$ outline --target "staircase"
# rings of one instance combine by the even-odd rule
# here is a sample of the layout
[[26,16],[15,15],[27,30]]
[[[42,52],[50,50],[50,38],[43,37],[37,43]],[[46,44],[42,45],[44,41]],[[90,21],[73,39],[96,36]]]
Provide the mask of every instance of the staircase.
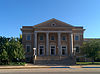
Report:
[[[55,65],[75,65],[75,58],[73,57],[61,57],[63,56],[57,57],[58,56],[54,57],[49,57],[49,59],[45,59],[45,57],[42,58],[44,59],[38,59],[41,57],[39,57],[35,60],[35,64],[42,65],[52,65],[50,64]],[[46,58],[47,58],[47,57],[46,56]],[[55,58],[55,59],[54,60],[54,58]]]

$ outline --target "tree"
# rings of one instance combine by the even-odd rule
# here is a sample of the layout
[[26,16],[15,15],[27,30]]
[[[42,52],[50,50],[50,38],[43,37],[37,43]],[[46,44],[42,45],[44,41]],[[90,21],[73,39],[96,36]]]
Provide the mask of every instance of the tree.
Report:
[[1,61],[4,60],[9,60],[7,61],[11,62],[15,59],[19,60],[18,59],[20,60],[25,58],[24,55],[24,50],[22,45],[20,39],[16,38],[11,38],[1,37],[0,35],[0,62],[4,63]]
[[4,48],[5,50],[5,45],[8,41],[9,40],[5,37],[1,37],[0,35],[0,55],[3,50]]
[[100,56],[100,54],[97,52],[100,52],[100,40],[96,41],[98,40],[90,40],[92,41],[84,42],[82,47],[81,48],[82,52],[85,56],[85,57],[93,59],[92,60],[92,64],[96,58]]
[[8,62],[8,55],[6,51],[5,50],[4,48],[1,54],[0,53],[0,58],[1,62],[5,63],[6,65]]
[[6,44],[6,50],[7,50],[10,61],[12,61],[14,59],[24,59],[25,58],[24,55],[24,50],[22,45],[18,40],[17,38],[10,38],[9,42],[7,43]]

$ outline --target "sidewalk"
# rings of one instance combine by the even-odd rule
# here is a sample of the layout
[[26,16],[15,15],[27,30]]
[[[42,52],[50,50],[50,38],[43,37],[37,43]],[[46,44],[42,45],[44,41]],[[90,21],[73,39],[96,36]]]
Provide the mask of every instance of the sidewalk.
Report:
[[69,66],[54,66],[50,65],[52,66],[42,65],[31,65],[33,66],[29,65],[30,66],[27,65],[25,66],[0,66],[0,69],[26,69],[39,68],[100,68],[100,65],[81,65]]

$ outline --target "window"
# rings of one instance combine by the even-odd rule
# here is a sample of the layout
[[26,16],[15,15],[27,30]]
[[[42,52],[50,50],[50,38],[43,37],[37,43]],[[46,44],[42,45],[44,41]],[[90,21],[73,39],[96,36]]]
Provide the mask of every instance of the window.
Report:
[[56,26],[56,24],[54,23],[52,23],[51,26]]
[[26,48],[26,52],[30,52],[30,45],[27,45]]
[[51,46],[51,55],[55,55],[55,46]]
[[62,40],[66,40],[66,36],[62,36]]
[[80,53],[79,52],[79,47],[76,47],[76,52]]
[[54,36],[51,36],[51,40],[54,40]]
[[66,55],[66,46],[62,46],[62,55]]
[[26,40],[31,40],[31,36],[29,35],[28,34]]
[[44,46],[40,46],[39,54],[42,55],[44,55]]
[[40,40],[43,40],[43,36],[40,36]]
[[75,36],[75,40],[79,40],[79,36]]

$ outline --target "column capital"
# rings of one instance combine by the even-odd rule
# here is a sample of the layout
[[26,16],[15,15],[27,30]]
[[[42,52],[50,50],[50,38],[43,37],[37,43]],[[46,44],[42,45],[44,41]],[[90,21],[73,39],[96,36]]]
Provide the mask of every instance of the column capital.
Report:
[[34,34],[37,34],[37,32],[34,32]]
[[58,32],[56,33],[61,34],[61,32]]
[[49,34],[49,32],[46,32],[46,34]]

